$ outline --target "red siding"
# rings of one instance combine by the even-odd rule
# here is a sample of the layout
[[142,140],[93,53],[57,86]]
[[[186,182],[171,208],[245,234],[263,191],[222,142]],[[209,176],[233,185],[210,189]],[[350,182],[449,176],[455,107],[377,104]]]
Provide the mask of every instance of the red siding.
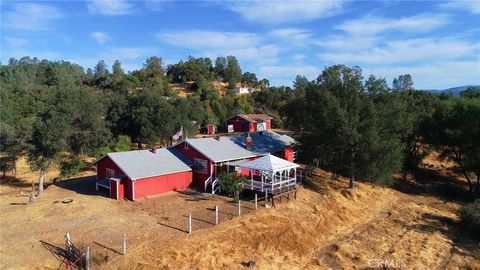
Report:
[[104,157],[104,158],[97,162],[96,167],[97,165],[97,179],[103,179],[105,178],[106,170],[107,168],[112,169],[115,171],[115,176],[125,175],[125,173],[107,156]]
[[182,172],[165,175],[158,176],[135,180],[133,183],[134,187],[135,199],[139,199],[148,196],[160,194],[170,191],[175,190],[179,190],[187,188],[191,184],[192,180],[192,174],[191,170],[186,172]]
[[293,152],[294,152],[292,147],[290,147],[283,149],[283,150],[272,154],[278,157],[282,158],[291,162],[293,162]]
[[193,185],[199,188],[203,189],[205,181],[209,178],[212,173],[214,169],[210,160],[191,146],[190,145],[188,149],[185,149],[185,142],[181,143],[174,147],[193,163],[195,158],[200,159],[207,160],[207,172],[206,174],[199,172],[195,172],[193,167]]
[[266,129],[269,130],[271,129],[271,120],[269,119],[270,120],[266,120]]

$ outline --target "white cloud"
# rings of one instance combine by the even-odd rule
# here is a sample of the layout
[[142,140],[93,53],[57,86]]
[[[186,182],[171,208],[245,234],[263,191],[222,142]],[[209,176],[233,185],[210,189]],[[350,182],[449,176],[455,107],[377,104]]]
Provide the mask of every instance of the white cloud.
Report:
[[278,77],[279,76],[288,76],[292,81],[296,74],[297,75],[304,75],[308,77],[314,76],[318,76],[320,74],[321,70],[321,69],[315,66],[309,65],[301,65],[291,66],[287,65],[283,66],[279,65],[274,65],[276,66],[264,66],[260,67],[260,72],[267,74],[270,76]]
[[219,56],[232,55],[236,57],[240,61],[254,61],[258,64],[259,63],[268,64],[266,63],[272,64],[278,62],[277,56],[280,50],[276,45],[270,44],[265,45],[257,46],[251,46],[244,48],[225,48],[213,51],[206,51],[201,54],[207,55],[213,58]]
[[223,48],[239,49],[254,46],[258,44],[261,38],[257,34],[242,32],[220,32],[210,31],[192,30],[190,31],[179,31],[157,34],[156,36],[159,40],[175,46],[192,49],[200,49]]
[[370,16],[355,20],[348,21],[335,28],[343,31],[352,36],[361,36],[376,35],[387,31],[414,32],[426,32],[444,25],[448,23],[448,16],[441,14],[421,14],[419,15],[395,19],[377,18]]
[[468,11],[474,14],[480,14],[480,1],[470,0],[469,1],[463,0],[464,1],[460,0],[456,1],[450,1],[446,3],[444,3],[440,5],[442,8],[449,9],[453,8],[458,9],[462,9],[466,11]]
[[316,40],[311,42],[313,44],[330,50],[345,51],[359,51],[363,50],[368,49],[375,45],[380,39],[379,37],[365,36],[348,36],[336,35],[334,36],[330,36],[324,39],[320,40]]
[[305,76],[309,79],[315,78],[320,74],[322,69],[318,67],[310,65],[271,65],[269,66],[260,66],[258,69],[258,77],[265,77],[270,80],[272,85],[282,85],[291,86],[294,79],[296,75],[301,75]]
[[299,46],[306,45],[309,41],[313,34],[311,31],[305,29],[295,28],[279,28],[273,30],[269,32],[269,36],[280,39],[284,42],[286,42]]
[[98,43],[102,45],[109,39],[109,35],[107,33],[103,32],[92,32],[91,35],[92,38]]
[[389,64],[406,63],[412,63],[422,61],[437,61],[458,59],[462,57],[471,57],[478,54],[479,45],[463,41],[449,40],[417,39],[407,39],[407,40],[387,42],[385,46],[379,46],[373,47],[367,50],[346,52],[329,52],[317,54],[322,60],[334,63],[345,63],[358,65],[367,64],[376,64],[382,66]]
[[155,48],[133,47],[113,47],[108,49],[102,54],[104,59],[110,60],[114,60],[119,59],[119,60],[126,59],[124,60],[131,59],[138,59],[145,58],[151,55],[154,55]]
[[397,76],[401,74],[411,74],[414,82],[414,87],[418,89],[443,89],[462,85],[477,84],[479,83],[478,76],[480,73],[480,61],[443,61],[441,62],[423,64],[419,66],[406,66],[384,67],[366,67],[364,70],[364,75],[366,75],[367,71],[377,76],[385,77],[390,82]]
[[303,1],[284,0],[280,1],[271,1],[259,0],[257,1],[248,1],[230,2],[226,4],[226,8],[231,10],[239,14],[246,19],[253,22],[270,23],[300,22],[309,21],[315,19],[329,17],[337,14],[341,12],[345,1],[341,0],[335,0],[313,1],[309,0]]
[[109,16],[124,15],[129,14],[133,12],[133,6],[125,0],[91,0],[87,5],[88,9],[91,14],[97,14]]
[[47,5],[42,4],[26,3],[20,3],[12,6],[11,10],[3,12],[3,22],[4,26],[10,28],[18,30],[35,31],[44,31],[49,30],[53,28],[53,22],[63,17],[63,14],[55,7]]
[[5,36],[5,41],[8,46],[15,47],[21,47],[27,44],[28,42],[28,40],[21,38],[12,37],[8,36]]

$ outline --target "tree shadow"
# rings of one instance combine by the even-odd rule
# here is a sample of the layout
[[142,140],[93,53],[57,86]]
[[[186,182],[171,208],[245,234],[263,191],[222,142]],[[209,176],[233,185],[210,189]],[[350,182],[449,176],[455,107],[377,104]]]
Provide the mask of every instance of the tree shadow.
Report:
[[40,242],[44,248],[54,255],[54,257],[58,260],[63,263],[64,261],[69,259],[69,255],[67,251],[67,250],[62,247],[56,246],[47,242],[40,240]]
[[443,175],[439,171],[428,169],[420,168],[414,172],[415,181],[413,183],[409,183],[402,181],[396,181],[393,186],[394,189],[400,192],[411,195],[419,195],[435,197],[440,199],[445,202],[448,201],[452,202],[465,203],[471,201],[474,197],[474,195],[466,189],[466,184],[449,176]]
[[32,187],[32,183],[31,182],[23,181],[20,179],[14,176],[6,176],[0,178],[0,184],[3,185],[15,188],[30,188]]
[[161,222],[158,221],[157,224],[164,226],[171,229],[177,230],[184,233],[188,233],[188,231],[183,229],[181,229],[177,227]]
[[94,241],[93,244],[97,245],[103,248],[113,252],[117,254],[122,255],[122,253],[117,250],[116,250],[112,248],[102,244],[96,241]]
[[[196,217],[194,217],[192,214],[192,220],[196,220],[202,222],[212,225],[216,225],[214,224],[216,223],[209,221]],[[182,216],[188,218],[188,215],[184,215]]]

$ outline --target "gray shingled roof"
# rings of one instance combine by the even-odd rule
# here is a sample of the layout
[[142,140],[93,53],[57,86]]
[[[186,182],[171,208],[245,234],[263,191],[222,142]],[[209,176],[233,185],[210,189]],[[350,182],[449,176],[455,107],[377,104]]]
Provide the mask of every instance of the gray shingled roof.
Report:
[[214,138],[186,139],[186,142],[213,161],[216,162],[221,162],[225,161],[242,159],[257,156],[258,154],[248,150],[241,146],[235,143],[228,137],[219,137],[218,140]]
[[107,154],[114,162],[129,178],[133,180],[179,172],[188,171],[192,169],[184,163],[167,149],[165,147],[160,149],[156,149],[156,153],[154,153],[149,150],[141,150],[122,152],[116,152]]
[[[260,132],[250,133],[250,137],[252,138],[252,151],[258,153],[275,153],[280,151],[292,145],[296,142],[294,139],[287,135],[281,135],[275,132],[271,131],[262,131]],[[245,143],[247,135],[245,134],[238,135],[229,137],[232,141],[241,146],[246,147]]]

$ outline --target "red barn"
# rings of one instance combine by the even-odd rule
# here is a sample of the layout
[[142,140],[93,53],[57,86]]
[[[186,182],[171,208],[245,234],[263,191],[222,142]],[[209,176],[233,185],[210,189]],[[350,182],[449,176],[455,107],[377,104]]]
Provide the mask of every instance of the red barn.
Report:
[[134,200],[149,196],[161,194],[169,191],[185,189],[192,183],[192,170],[173,149],[161,149],[144,150],[121,152],[109,153],[95,162],[97,169],[97,181],[96,185],[97,189],[105,189],[109,191],[110,197],[118,200],[123,199]]
[[[227,120],[227,130],[235,132],[251,132],[267,130],[271,129],[271,119],[273,118],[265,114],[238,114]],[[229,129],[228,126],[234,127],[233,129]]]

